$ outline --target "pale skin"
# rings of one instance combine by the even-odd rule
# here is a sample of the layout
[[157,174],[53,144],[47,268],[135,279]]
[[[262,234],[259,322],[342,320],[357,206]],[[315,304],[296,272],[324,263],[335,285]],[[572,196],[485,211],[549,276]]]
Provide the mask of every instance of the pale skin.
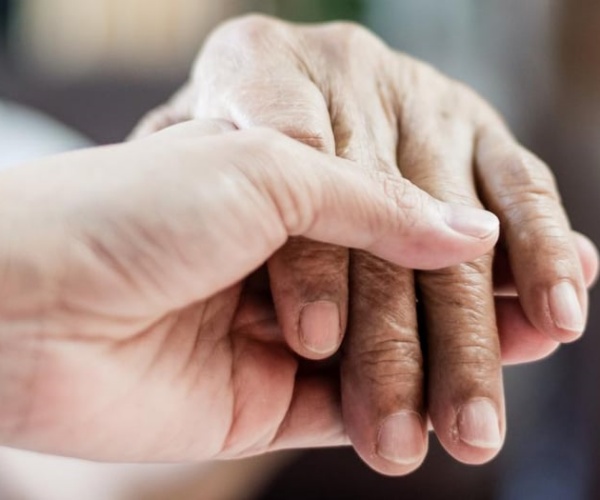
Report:
[[[330,155],[346,158],[365,171],[406,178],[438,199],[475,207],[486,207],[500,218],[503,236],[497,250],[465,264],[417,273],[364,252],[294,237],[267,262],[275,309],[288,345],[301,356],[317,360],[328,357],[343,344],[341,360],[341,397],[346,433],[362,458],[376,470],[394,475],[414,470],[426,456],[428,418],[442,444],[455,458],[468,463],[483,463],[500,450],[505,434],[504,402],[501,363],[518,363],[544,358],[562,343],[573,341],[583,333],[587,315],[587,288],[597,272],[597,254],[592,242],[571,230],[549,168],[515,140],[495,111],[472,91],[419,62],[391,50],[364,28],[345,23],[301,27],[259,15],[228,22],[213,33],[198,57],[189,82],[172,101],[146,117],[134,135],[142,136],[179,121],[209,117],[229,120],[242,130],[259,126],[272,128]],[[416,287],[423,305],[424,323],[417,325]],[[425,363],[418,331],[427,338],[428,351]]]
[[236,458],[284,448],[339,445],[349,443],[341,413],[338,375],[334,372],[299,372],[299,358],[286,345],[266,285],[256,271],[293,236],[358,249],[403,266],[432,269],[470,260],[492,249],[498,237],[498,220],[491,212],[439,202],[400,177],[373,175],[347,160],[324,154],[272,130],[238,131],[225,121],[199,121],[177,126],[132,143],[91,149],[42,160],[0,173],[0,445],[97,460],[155,462]]

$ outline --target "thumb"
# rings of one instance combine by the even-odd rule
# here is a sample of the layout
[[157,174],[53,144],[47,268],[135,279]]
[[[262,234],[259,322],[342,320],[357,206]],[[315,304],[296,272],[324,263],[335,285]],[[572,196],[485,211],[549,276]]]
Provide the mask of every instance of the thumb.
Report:
[[[214,121],[194,121],[166,129],[148,139],[165,145],[185,144],[187,153],[194,150],[193,161],[174,161],[167,177],[161,176],[159,193],[168,193],[167,184],[176,181],[180,194],[178,200],[186,205],[183,213],[199,214],[194,219],[193,230],[185,232],[178,247],[190,253],[187,260],[192,263],[191,289],[178,285],[184,303],[205,298],[240,281],[270,258],[293,235],[341,246],[365,250],[401,266],[416,269],[440,268],[475,259],[492,248],[498,238],[499,222],[493,214],[474,208],[449,204],[438,201],[398,175],[373,176],[352,162],[324,154],[273,130],[258,128],[233,132],[231,123]],[[161,204],[138,202],[139,207]]]
[[498,238],[499,221],[492,213],[472,207],[445,203],[433,198],[399,175],[379,174],[373,176],[346,160],[329,156],[273,131],[259,130],[237,134],[253,134],[259,148],[266,148],[268,152],[257,165],[248,154],[248,161],[239,163],[239,168],[272,207],[273,214],[279,222],[284,236],[278,243],[282,245],[288,236],[301,236],[336,245],[365,250],[398,265],[414,269],[430,269],[441,268],[472,260],[491,250]]

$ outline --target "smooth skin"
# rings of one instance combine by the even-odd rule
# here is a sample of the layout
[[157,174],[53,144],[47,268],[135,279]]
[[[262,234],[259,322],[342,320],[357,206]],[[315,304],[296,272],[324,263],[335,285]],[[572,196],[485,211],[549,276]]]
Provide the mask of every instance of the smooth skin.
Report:
[[[422,63],[393,51],[367,30],[354,24],[295,25],[267,17],[255,15],[230,21],[216,30],[200,52],[188,84],[170,102],[145,117],[134,135],[140,137],[178,121],[210,117],[228,119],[239,128],[270,127],[330,155],[350,160],[367,172],[397,179],[404,177],[437,198],[462,205],[488,208],[501,219],[502,239],[498,249],[468,263],[417,273],[366,252],[293,238],[269,260],[268,267],[275,308],[287,342],[298,354],[311,359],[328,358],[343,344],[341,374],[343,415],[348,434],[361,457],[378,471],[395,476],[416,469],[426,455],[428,418],[445,448],[457,459],[474,465],[489,460],[500,450],[506,430],[501,364],[539,360],[554,351],[560,343],[573,341],[583,333],[587,315],[587,288],[598,270],[597,250],[587,238],[571,231],[549,168],[515,140],[495,111],[474,92]],[[415,304],[418,296],[424,316],[419,325]],[[421,339],[426,337],[427,353],[423,353]]]
[[155,462],[235,458],[285,448],[340,445],[348,442],[342,417],[337,373],[299,370],[299,357],[287,346],[265,283],[256,271],[293,236],[358,249],[403,266],[432,269],[470,260],[489,251],[498,239],[499,222],[490,212],[439,202],[400,177],[373,175],[347,160],[324,154],[272,130],[237,131],[224,121],[199,121],[176,126],[136,142],[76,152],[43,160],[0,173],[0,445],[97,460]]

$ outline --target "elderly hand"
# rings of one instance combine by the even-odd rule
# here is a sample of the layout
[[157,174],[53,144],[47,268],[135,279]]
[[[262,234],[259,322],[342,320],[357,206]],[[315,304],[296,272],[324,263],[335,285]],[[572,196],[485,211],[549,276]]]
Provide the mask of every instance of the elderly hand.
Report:
[[[200,54],[188,85],[168,104],[149,115],[136,132],[141,136],[169,124],[197,117],[216,117],[231,120],[238,128],[271,127],[327,153],[351,160],[349,166],[397,179],[402,176],[442,200],[474,207],[486,206],[500,217],[504,235],[496,256],[496,272],[493,277],[493,252],[468,263],[431,272],[414,273],[364,252],[294,238],[268,262],[275,307],[289,345],[300,355],[318,360],[334,353],[346,336],[342,357],[342,388],[343,412],[348,434],[361,457],[379,471],[389,474],[405,473],[420,465],[427,448],[427,413],[443,446],[457,459],[477,464],[492,458],[501,447],[505,431],[501,360],[510,363],[540,359],[555,350],[559,342],[572,341],[582,333],[586,322],[587,290],[598,266],[595,248],[585,237],[571,232],[548,167],[517,143],[495,112],[472,91],[421,63],[391,50],[364,28],[345,23],[301,27],[258,15],[232,21],[217,29]],[[416,297],[423,310],[422,322],[417,325]],[[424,365],[423,341],[427,348]]]
[[297,373],[299,359],[286,347],[271,302],[258,277],[245,279],[293,235],[356,248],[403,265],[431,267],[453,264],[489,251],[498,237],[498,221],[491,213],[440,203],[402,179],[369,174],[350,165],[350,161],[327,156],[271,130],[235,131],[225,122],[199,122],[176,127],[138,142],[63,155],[0,173],[0,429],[0,444],[86,458],[120,461],[176,461],[246,456],[279,448],[338,444],[346,442],[335,378]]

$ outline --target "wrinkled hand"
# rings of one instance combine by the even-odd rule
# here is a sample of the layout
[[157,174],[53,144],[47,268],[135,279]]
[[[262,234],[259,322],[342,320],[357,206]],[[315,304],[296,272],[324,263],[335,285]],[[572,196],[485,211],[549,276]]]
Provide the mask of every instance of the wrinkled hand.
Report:
[[[489,251],[498,236],[498,219],[486,212],[453,207],[433,199],[402,179],[371,176],[341,159],[325,155],[271,130],[235,131],[225,122],[199,122],[182,125],[133,143],[59,156],[0,173],[0,444],[93,459],[121,461],[165,461],[237,457],[285,447],[324,446],[347,442],[341,417],[336,376],[298,374],[298,360],[284,342],[270,298],[259,276],[246,279],[293,235],[361,249],[400,264],[428,268],[456,263]],[[464,227],[482,236],[464,234]]]
[[[169,103],[148,116],[136,133],[143,136],[168,124],[197,117],[223,117],[242,129],[260,126],[273,128],[327,153],[351,160],[364,170],[392,177],[403,176],[439,199],[475,207],[486,206],[500,217],[504,233],[493,270],[492,253],[466,264],[418,274],[365,253],[294,238],[268,262],[275,307],[288,343],[301,355],[319,360],[335,352],[346,334],[342,360],[343,412],[349,436],[364,460],[383,473],[400,474],[415,469],[426,455],[426,410],[442,443],[455,458],[472,464],[489,460],[500,449],[505,431],[501,362],[512,363],[539,359],[554,351],[560,342],[575,340],[584,330],[587,307],[587,286],[597,271],[596,249],[585,237],[571,232],[549,168],[518,144],[494,111],[472,91],[438,73],[430,67],[391,50],[365,29],[345,23],[301,27],[265,17],[251,16],[225,24],[212,35],[198,58],[189,84]],[[415,301],[418,294],[424,317],[418,328]],[[426,369],[418,329],[427,344]]]

